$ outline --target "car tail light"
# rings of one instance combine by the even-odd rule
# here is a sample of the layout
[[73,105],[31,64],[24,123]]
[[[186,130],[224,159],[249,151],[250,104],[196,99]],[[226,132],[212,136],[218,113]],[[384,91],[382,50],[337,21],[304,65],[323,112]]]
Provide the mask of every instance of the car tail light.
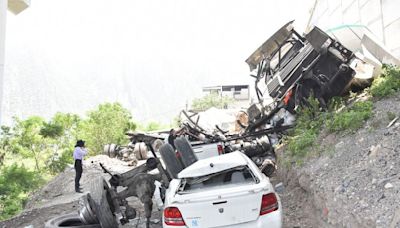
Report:
[[217,145],[218,154],[221,155],[224,153],[224,150],[222,145]]
[[264,215],[274,211],[278,210],[279,206],[278,207],[278,202],[275,194],[273,193],[268,193],[270,194],[263,195],[262,198],[260,213],[260,215]]
[[175,226],[185,226],[185,223],[179,210],[177,207],[168,207],[164,209],[164,221],[166,225]]

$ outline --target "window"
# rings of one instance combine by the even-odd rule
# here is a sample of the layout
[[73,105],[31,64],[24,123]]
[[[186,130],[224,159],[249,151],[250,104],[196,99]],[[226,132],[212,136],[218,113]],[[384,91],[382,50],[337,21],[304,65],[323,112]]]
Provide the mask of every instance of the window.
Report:
[[241,166],[208,175],[199,177],[182,179],[180,189],[178,189],[182,192],[190,191],[207,188],[214,188],[214,187],[218,188],[222,186],[227,186],[231,185],[233,186],[239,184],[250,184],[257,183],[258,180],[251,171],[248,166]]

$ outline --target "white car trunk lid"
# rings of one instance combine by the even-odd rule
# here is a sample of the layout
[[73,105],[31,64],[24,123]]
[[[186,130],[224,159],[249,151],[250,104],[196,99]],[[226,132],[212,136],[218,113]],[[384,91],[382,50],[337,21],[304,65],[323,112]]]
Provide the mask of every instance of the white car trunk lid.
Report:
[[183,194],[180,201],[181,202],[176,204],[181,212],[185,222],[188,227],[212,227],[225,226],[247,222],[255,220],[258,218],[260,212],[261,200],[263,193],[263,189],[254,190],[254,185],[237,187],[239,190],[232,192],[231,189],[225,191],[222,189],[210,191],[206,193],[202,192],[197,195],[190,194],[190,198],[186,198]]

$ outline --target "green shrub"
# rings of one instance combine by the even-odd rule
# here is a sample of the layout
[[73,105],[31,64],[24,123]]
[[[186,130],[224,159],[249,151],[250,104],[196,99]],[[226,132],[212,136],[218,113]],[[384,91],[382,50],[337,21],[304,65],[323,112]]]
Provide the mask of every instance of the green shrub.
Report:
[[[314,99],[309,99],[309,106],[301,109],[298,113],[296,122],[296,126],[288,140],[288,149],[292,157],[299,159],[306,157],[310,150],[316,146],[315,143],[320,133],[323,129],[327,129],[330,132],[353,131],[358,129],[363,125],[364,121],[371,117],[373,105],[371,101],[361,101],[354,103],[352,107],[342,109],[344,102],[342,98],[333,98],[328,105],[328,110],[324,112],[320,110],[318,102]],[[339,112],[337,111],[343,109]]]
[[232,104],[234,101],[234,99],[230,97],[226,96],[220,96],[219,94],[215,93],[211,93],[207,95],[200,98],[197,98],[192,101],[192,109],[198,111],[204,111],[212,107],[223,109],[228,107],[228,105]]
[[308,149],[313,145],[315,141],[318,136],[324,122],[325,115],[320,110],[319,104],[317,100],[311,97],[308,101],[308,106],[302,108],[298,113],[296,122],[296,126],[291,136],[288,141],[288,147],[293,157],[301,158],[306,156]]
[[384,97],[395,93],[395,92],[400,90],[400,68],[392,66],[393,65],[384,65],[383,67],[383,71],[382,75],[374,80],[370,89],[370,92],[372,96],[377,97]]
[[65,169],[68,165],[69,164],[73,164],[74,160],[73,159],[73,148],[65,148],[56,153],[54,153],[52,157],[48,160],[48,169],[51,174],[56,174],[65,170]]
[[326,128],[331,132],[336,132],[350,130],[348,131],[353,131],[359,129],[363,125],[364,121],[371,117],[373,105],[371,101],[362,101],[354,103],[352,107],[344,109],[340,112],[332,114],[332,118],[328,118],[326,122]]
[[291,153],[292,157],[299,157],[301,158],[306,156],[308,152],[308,150],[314,143],[319,134],[314,131],[315,130],[304,130],[302,133],[289,138],[288,148]]
[[43,180],[37,172],[30,171],[23,166],[20,166],[16,164],[7,167],[3,167],[0,171],[0,220],[6,219],[18,213],[22,209],[27,198],[27,194],[32,191],[38,188],[42,183],[43,185]]

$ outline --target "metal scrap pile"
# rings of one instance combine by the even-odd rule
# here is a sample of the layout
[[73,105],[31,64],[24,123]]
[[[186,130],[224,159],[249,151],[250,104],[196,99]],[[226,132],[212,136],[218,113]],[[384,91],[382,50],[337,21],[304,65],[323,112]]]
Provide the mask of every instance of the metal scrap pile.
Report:
[[[103,154],[107,155],[112,158],[117,158],[124,161],[127,161],[129,166],[136,166],[139,160],[147,160],[149,152],[148,147],[143,141],[138,140],[138,136],[145,134],[137,133],[131,133],[129,132],[125,134],[129,137],[129,141],[128,145],[124,146],[119,145],[115,144],[108,144],[104,145]],[[160,146],[164,144],[163,142],[164,138],[160,135],[150,135],[154,138],[152,146],[157,151]]]

